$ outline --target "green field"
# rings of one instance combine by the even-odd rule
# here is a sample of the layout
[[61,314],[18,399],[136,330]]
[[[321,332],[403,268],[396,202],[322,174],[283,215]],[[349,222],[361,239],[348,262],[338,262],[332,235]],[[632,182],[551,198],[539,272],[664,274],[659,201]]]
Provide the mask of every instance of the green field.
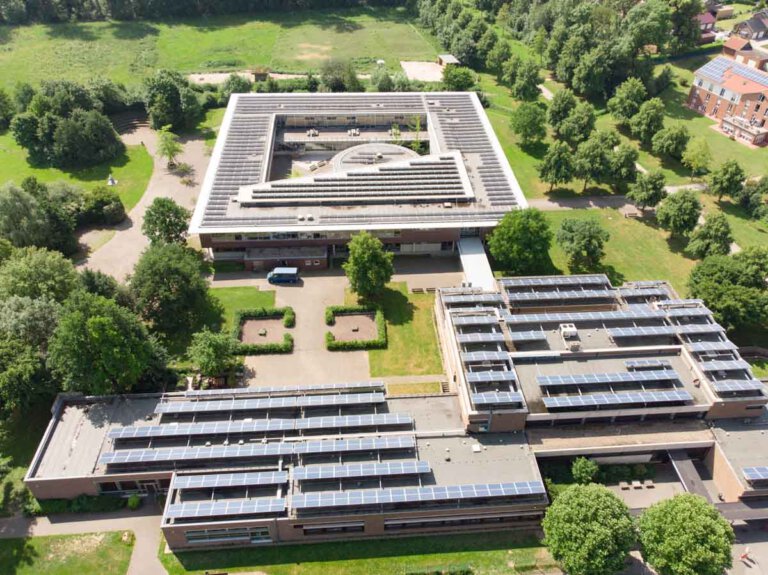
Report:
[[753,360],[750,361],[754,375],[760,378],[768,378],[768,360]]
[[[626,218],[615,209],[603,209],[599,210],[577,210],[550,212],[544,212],[555,233],[562,221],[567,218],[596,219],[612,235],[606,246],[606,255],[603,261],[603,271],[610,277],[615,286],[626,281],[666,279],[682,297],[687,292],[686,285],[687,277],[695,262],[684,255],[679,244],[670,241],[668,233],[655,227],[651,221]],[[559,246],[555,242],[550,252],[554,266],[564,273],[568,273],[567,260]]]
[[156,22],[102,22],[0,27],[0,67],[3,71],[0,86],[11,87],[17,82],[61,78],[82,82],[100,74],[127,84],[135,84],[156,68],[168,68],[184,72],[224,71],[245,69],[264,65],[275,71],[294,72],[317,70],[323,61],[331,57],[353,59],[360,70],[368,70],[381,58],[391,70],[399,69],[399,60],[434,60],[437,53],[435,41],[427,33],[417,30],[403,10],[383,8],[362,8],[340,11],[300,11],[293,13],[225,16]]
[[48,182],[61,180],[91,188],[97,185],[105,184],[110,172],[118,182],[116,188],[127,210],[132,209],[140,199],[144,192],[152,173],[153,161],[150,155],[143,146],[129,146],[124,154],[111,162],[90,168],[68,171],[45,167],[33,167],[28,163],[26,151],[16,144],[10,132],[0,133],[0,185],[12,181],[18,184],[26,177],[33,176],[44,182]]
[[78,535],[38,537],[0,540],[0,573],[7,575],[83,575],[87,574],[110,575],[124,575],[127,571],[133,544],[133,534],[129,532],[114,532],[112,533],[94,533]]
[[274,307],[275,303],[275,291],[260,291],[254,287],[223,287],[219,288],[211,288],[211,293],[216,299],[220,301],[224,308],[224,323],[222,329],[228,334],[232,328],[232,324],[234,320],[234,315],[236,310],[266,307]]
[[170,575],[202,574],[208,569],[211,573],[226,572],[247,572],[269,575],[403,575],[407,573],[468,568],[476,575],[492,575],[542,572],[555,566],[546,551],[534,538],[524,538],[519,534],[507,531],[472,534],[454,534],[429,537],[414,537],[395,539],[354,541],[259,548],[165,554],[161,545],[160,558]]

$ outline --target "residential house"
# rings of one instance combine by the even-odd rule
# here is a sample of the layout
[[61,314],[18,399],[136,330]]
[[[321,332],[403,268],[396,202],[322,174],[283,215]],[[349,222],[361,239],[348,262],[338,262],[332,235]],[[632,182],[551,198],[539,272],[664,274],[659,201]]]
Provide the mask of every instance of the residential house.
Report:
[[703,12],[695,17],[698,22],[701,33],[699,41],[699,44],[708,44],[714,42],[716,38],[716,32],[715,28],[716,20],[715,16],[708,12]]
[[723,4],[714,0],[707,0],[704,4],[704,9],[713,15],[717,20],[721,20],[731,18],[734,16],[734,6],[727,4]]
[[746,39],[755,40],[759,40],[768,39],[768,8],[757,12],[749,19],[734,26],[733,34]]

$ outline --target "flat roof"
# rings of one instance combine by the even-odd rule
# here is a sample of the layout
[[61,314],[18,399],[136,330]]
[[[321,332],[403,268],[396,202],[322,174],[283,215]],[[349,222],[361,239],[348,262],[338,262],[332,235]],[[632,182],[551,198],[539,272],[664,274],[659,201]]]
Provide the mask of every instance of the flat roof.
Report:
[[712,430],[734,473],[745,489],[752,489],[744,477],[744,469],[752,467],[768,467],[768,416],[764,409],[761,416],[748,422],[740,419],[732,420],[719,420],[713,423]]
[[[528,206],[526,200],[476,94],[472,92],[431,92],[427,93],[267,94],[236,94],[231,97],[190,226],[190,233],[308,232],[337,230],[480,227],[493,227],[509,209]],[[405,124],[414,116],[427,118],[420,131],[429,139],[429,155],[402,160],[398,177],[404,180],[426,177],[424,164],[432,162],[447,164],[457,161],[460,166],[453,184],[468,192],[463,194],[468,202],[415,195],[411,201],[403,197],[387,202],[381,173],[374,179],[350,176],[361,168],[293,180],[268,181],[276,133],[283,129],[278,125],[288,117],[307,123],[333,118],[335,122],[356,126],[356,118],[377,118],[389,125],[395,117]],[[363,129],[354,136],[325,135],[321,126],[311,142],[341,150],[364,143],[395,141],[399,136]],[[326,195],[340,176],[357,180],[354,187],[336,188],[333,204],[305,205],[321,191]],[[396,165],[387,162],[380,168],[370,169],[390,176]],[[354,190],[367,193],[368,201],[358,201]],[[292,194],[276,193],[284,186],[289,186]]]

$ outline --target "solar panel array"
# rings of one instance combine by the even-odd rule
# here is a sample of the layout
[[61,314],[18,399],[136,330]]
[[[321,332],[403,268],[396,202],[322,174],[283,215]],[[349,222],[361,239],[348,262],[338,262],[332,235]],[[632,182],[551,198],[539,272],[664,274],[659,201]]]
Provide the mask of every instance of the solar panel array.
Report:
[[169,504],[165,512],[165,517],[175,519],[189,519],[222,516],[228,516],[283,513],[286,508],[285,498],[260,498],[258,499],[239,499]]
[[547,286],[594,285],[600,285],[611,286],[607,276],[601,274],[595,275],[579,275],[559,276],[537,277],[508,277],[499,279],[499,283],[506,287],[524,287]]
[[476,406],[505,405],[516,405],[524,403],[522,394],[518,392],[501,391],[495,392],[490,392],[474,393],[471,395],[472,403]]
[[749,363],[743,360],[725,360],[721,361],[704,361],[700,362],[701,368],[705,371],[730,371],[749,370],[751,366]]
[[619,295],[625,298],[646,297],[665,297],[669,294],[665,289],[661,288],[618,288]]
[[318,509],[341,507],[379,505],[406,503],[450,501],[459,503],[464,500],[541,495],[545,493],[543,483],[536,481],[528,482],[419,487],[412,487],[332,492],[323,492],[295,495],[292,502],[292,507],[297,510]]
[[479,383],[506,382],[512,382],[517,380],[514,372],[510,370],[486,370],[484,371],[470,371],[466,372],[466,378],[467,382],[472,384]]
[[549,409],[628,405],[634,404],[647,405],[672,402],[676,403],[692,401],[692,397],[687,391],[681,390],[670,391],[611,393],[549,397],[542,398],[545,406]]
[[362,394],[344,394],[274,397],[254,399],[239,399],[204,401],[184,401],[160,403],[155,407],[155,413],[163,414],[241,411],[252,411],[285,408],[355,405],[380,403],[384,402],[384,393],[364,393]]
[[278,485],[287,483],[288,479],[288,473],[284,471],[277,472],[243,473],[208,474],[200,475],[178,475],[174,478],[173,487],[180,490],[190,489],[227,488],[231,487],[273,485]]
[[462,352],[461,355],[462,361],[465,363],[500,362],[509,361],[509,356],[508,352],[494,351],[477,351],[473,352]]
[[284,394],[294,394],[320,392],[336,393],[354,390],[384,390],[385,384],[380,381],[372,381],[368,382],[362,382],[331,384],[304,385],[298,386],[250,387],[219,389],[197,390],[188,390],[184,392],[184,397],[191,398],[206,398],[224,396],[222,397],[248,395],[264,395],[277,393]]
[[727,57],[719,56],[710,61],[696,71],[696,75],[701,75],[714,81],[721,85],[725,79],[728,71],[758,84],[768,89],[768,76],[760,71],[750,67],[741,64]]
[[487,293],[448,294],[443,296],[444,303],[449,305],[454,304],[463,304],[482,303],[480,304],[494,303],[503,304],[503,299],[501,294],[493,292]]
[[475,316],[461,315],[463,316],[452,315],[453,324],[457,326],[480,325],[498,325],[498,318],[494,315],[485,315]]
[[502,319],[508,324],[530,324],[595,322],[653,319],[663,319],[667,317],[665,312],[661,310],[654,310],[645,306],[634,306],[628,310],[584,312],[569,312],[526,314],[512,314],[508,313],[502,314]]
[[686,343],[687,348],[692,352],[698,353],[705,352],[710,352],[733,351],[737,350],[738,348],[733,342],[725,340],[725,341],[689,342],[691,343]]
[[678,375],[675,371],[671,370],[646,370],[625,372],[603,373],[571,374],[548,376],[537,376],[537,384],[542,387],[577,386],[581,385],[598,384],[639,383],[647,382],[670,381],[679,381]]
[[689,324],[676,326],[680,334],[688,335],[691,334],[699,334],[720,333],[725,331],[723,327],[717,324],[705,323],[707,324]]
[[412,461],[389,462],[377,463],[371,462],[340,465],[322,465],[293,467],[292,478],[297,481],[356,478],[373,478],[386,476],[411,475],[429,473],[432,469],[427,461],[416,460]]
[[745,479],[750,482],[760,481],[764,481],[768,480],[768,466],[758,466],[754,467],[743,468],[743,472]]
[[290,419],[266,419],[223,421],[192,423],[173,423],[149,426],[129,426],[111,429],[108,433],[108,437],[114,439],[133,439],[188,436],[231,435],[253,433],[287,431],[331,429],[357,427],[410,425],[414,421],[409,415],[393,413],[376,414],[317,417]]
[[547,337],[545,333],[541,331],[522,331],[518,332],[510,332],[510,337],[513,342],[523,342],[542,341],[546,341]]
[[668,317],[701,317],[710,316],[712,312],[708,309],[703,307],[678,307],[676,308],[670,308],[665,310]]
[[507,296],[510,302],[544,301],[557,300],[597,299],[613,299],[616,295],[615,291],[607,289],[605,290],[578,290],[564,291],[532,292],[518,292],[512,293],[508,292]]
[[458,342],[463,344],[468,343],[503,343],[505,339],[504,334],[500,332],[481,332],[479,333],[461,333],[457,334],[457,338]]
[[754,379],[749,379],[745,380],[721,380],[713,382],[712,386],[717,393],[756,391],[764,391],[765,386],[761,381]]
[[678,326],[661,325],[663,326],[643,326],[631,327],[611,328],[607,329],[609,336],[616,338],[645,337],[667,336],[671,336],[675,335],[680,331]]
[[374,451],[388,449],[411,449],[415,447],[415,438],[411,436],[388,436],[380,437],[292,442],[286,441],[252,444],[146,449],[121,450],[102,454],[98,464],[109,465],[187,461],[199,461],[225,459],[244,459],[279,456],[350,452],[355,451]]
[[671,362],[666,359],[639,359],[635,360],[628,360],[624,362],[627,369],[630,370],[643,370],[657,368],[671,368]]

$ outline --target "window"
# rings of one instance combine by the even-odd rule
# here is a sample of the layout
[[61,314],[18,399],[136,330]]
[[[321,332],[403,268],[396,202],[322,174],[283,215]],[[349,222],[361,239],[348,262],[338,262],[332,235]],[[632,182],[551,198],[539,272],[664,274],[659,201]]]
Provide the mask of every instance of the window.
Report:
[[330,524],[315,526],[304,526],[303,532],[304,536],[331,534],[336,533],[347,533],[364,532],[364,522],[355,523],[335,524]]
[[760,94],[758,97],[758,102],[762,102],[766,100],[765,94]]
[[754,112],[758,112],[760,107],[760,103],[756,103],[754,108]]
[[210,529],[196,530],[192,530],[185,532],[186,541],[190,544],[204,544],[216,542],[239,542],[262,543],[268,543],[272,542],[268,527],[254,527],[250,528]]
[[708,93],[706,96],[705,100],[705,104],[707,102],[709,102],[711,96],[712,95]]
[[727,113],[730,114],[732,112],[733,108],[733,104],[729,104],[727,109]]
[[701,79],[699,79],[697,83],[697,86],[702,87],[703,85],[703,80]]
[[724,96],[725,94],[725,90],[726,89],[722,88],[719,93],[720,96]]
[[99,490],[102,493],[109,493],[119,491],[117,483],[113,482],[104,482],[98,484]]

